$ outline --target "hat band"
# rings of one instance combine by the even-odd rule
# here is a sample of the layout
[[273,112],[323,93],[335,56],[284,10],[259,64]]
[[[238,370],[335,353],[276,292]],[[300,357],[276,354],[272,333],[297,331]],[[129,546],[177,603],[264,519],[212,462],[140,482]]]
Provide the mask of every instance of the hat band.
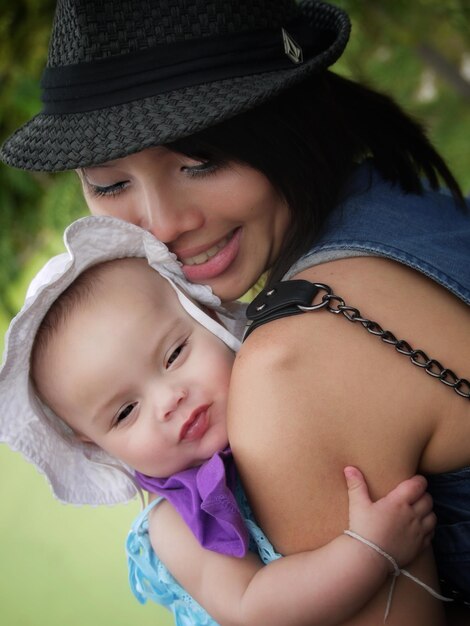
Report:
[[180,42],[164,45],[126,55],[120,55],[81,64],[46,68],[41,81],[44,114],[76,113],[97,110],[183,88],[214,81],[295,67],[306,59],[324,51],[335,41],[335,32],[311,28],[301,17],[282,28]]

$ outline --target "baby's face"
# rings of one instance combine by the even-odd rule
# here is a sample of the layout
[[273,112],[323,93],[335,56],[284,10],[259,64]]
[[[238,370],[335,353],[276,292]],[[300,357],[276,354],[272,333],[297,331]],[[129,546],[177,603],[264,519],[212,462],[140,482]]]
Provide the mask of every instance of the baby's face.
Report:
[[154,477],[165,477],[187,467],[198,465],[227,445],[226,416],[228,390],[234,355],[226,345],[186,313],[171,286],[141,259],[132,259],[118,265],[106,274],[91,300],[78,306],[64,325],[53,337],[41,360],[37,384],[46,403],[71,426],[82,440],[91,441],[140,472]]

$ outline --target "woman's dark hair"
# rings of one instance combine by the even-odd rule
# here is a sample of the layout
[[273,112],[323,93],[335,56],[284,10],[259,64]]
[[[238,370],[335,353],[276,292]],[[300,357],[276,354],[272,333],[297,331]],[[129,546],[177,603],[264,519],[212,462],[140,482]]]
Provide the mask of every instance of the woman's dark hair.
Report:
[[427,139],[421,126],[407,115],[391,98],[326,70],[285,91],[270,101],[222,123],[167,145],[170,149],[223,165],[231,161],[243,162],[261,171],[286,199],[293,217],[280,254],[270,273],[270,281],[279,280],[294,262],[309,249],[319,234],[326,218],[341,198],[354,167],[363,159],[369,157],[384,178],[394,184],[399,184],[405,193],[423,193],[422,176],[434,190],[438,188],[442,179],[458,203],[464,206],[463,196],[458,184],[442,158]]

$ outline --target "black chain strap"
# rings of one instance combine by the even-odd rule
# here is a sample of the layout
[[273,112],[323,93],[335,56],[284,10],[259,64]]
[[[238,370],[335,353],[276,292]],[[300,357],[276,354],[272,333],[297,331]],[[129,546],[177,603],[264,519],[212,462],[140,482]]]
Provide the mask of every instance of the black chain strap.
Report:
[[[411,363],[421,368],[428,374],[452,389],[463,398],[470,399],[470,382],[464,378],[460,378],[451,370],[442,366],[440,362],[429,357],[423,350],[413,349],[407,341],[397,339],[393,333],[383,329],[378,323],[362,317],[360,312],[357,308],[346,305],[344,299],[334,294],[329,286],[321,283],[312,283],[317,289],[324,292],[321,301],[317,304],[307,306],[298,304],[297,308],[304,312],[319,310],[324,308],[332,314],[342,314],[349,322],[358,322],[371,334],[379,337],[382,341],[395,347],[398,353],[410,358]],[[335,307],[333,303],[337,303]]]

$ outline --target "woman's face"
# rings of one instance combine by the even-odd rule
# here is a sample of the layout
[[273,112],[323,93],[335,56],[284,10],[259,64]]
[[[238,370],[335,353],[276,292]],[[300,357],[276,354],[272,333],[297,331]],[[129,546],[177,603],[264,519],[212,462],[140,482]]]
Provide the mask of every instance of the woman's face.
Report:
[[236,163],[218,166],[173,152],[164,147],[155,147],[99,166],[85,168],[79,172],[88,206],[93,214],[114,216],[145,228],[166,244],[182,263],[185,276],[193,282],[208,284],[223,301],[233,300],[244,294],[273,263],[279,254],[289,221],[289,210],[285,201],[263,174],[248,166]]

